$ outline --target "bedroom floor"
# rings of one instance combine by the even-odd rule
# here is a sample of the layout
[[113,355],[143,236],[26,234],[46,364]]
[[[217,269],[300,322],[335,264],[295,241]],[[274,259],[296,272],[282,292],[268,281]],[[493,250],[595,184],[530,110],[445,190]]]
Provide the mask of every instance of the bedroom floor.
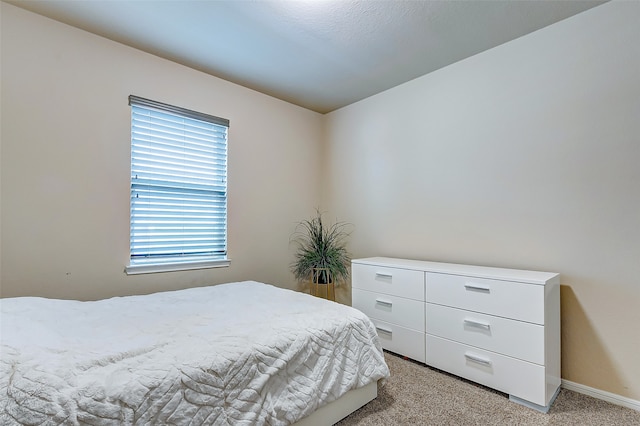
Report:
[[515,403],[510,402],[505,394],[494,391],[389,353],[385,351],[385,357],[391,371],[391,377],[384,386],[379,386],[377,399],[336,424],[341,426],[358,425],[559,425],[640,425],[640,412],[619,406],[568,390],[562,389],[548,414],[543,414]]

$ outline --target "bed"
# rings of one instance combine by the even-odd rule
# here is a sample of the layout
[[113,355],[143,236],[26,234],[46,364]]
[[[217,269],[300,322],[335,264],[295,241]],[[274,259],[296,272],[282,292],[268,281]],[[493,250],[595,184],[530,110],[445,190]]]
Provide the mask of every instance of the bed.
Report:
[[1,299],[0,425],[83,424],[102,425],[143,424],[288,425],[331,424],[376,396],[376,383],[389,375],[375,329],[366,316],[353,308],[300,293],[252,281],[248,281],[139,296],[120,297],[92,302],[85,302],[28,297]]

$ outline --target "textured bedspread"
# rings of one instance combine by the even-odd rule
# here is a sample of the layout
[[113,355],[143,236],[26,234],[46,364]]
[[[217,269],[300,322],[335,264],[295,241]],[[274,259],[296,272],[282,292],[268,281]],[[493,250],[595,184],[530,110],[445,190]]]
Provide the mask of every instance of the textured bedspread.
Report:
[[1,299],[0,425],[27,424],[90,424],[94,425],[155,424],[285,425],[297,421],[350,390],[389,375],[373,326],[363,313],[346,306],[256,282],[242,282],[142,296],[124,297],[92,302],[84,302],[29,298]]

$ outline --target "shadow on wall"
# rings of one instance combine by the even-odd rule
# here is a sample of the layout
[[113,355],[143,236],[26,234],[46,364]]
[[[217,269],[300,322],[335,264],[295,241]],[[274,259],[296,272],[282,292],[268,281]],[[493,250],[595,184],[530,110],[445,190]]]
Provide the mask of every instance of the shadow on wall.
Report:
[[576,295],[571,287],[567,285],[561,285],[561,374],[563,379],[587,386],[621,395],[626,383],[618,373],[612,361],[592,322],[586,314]]

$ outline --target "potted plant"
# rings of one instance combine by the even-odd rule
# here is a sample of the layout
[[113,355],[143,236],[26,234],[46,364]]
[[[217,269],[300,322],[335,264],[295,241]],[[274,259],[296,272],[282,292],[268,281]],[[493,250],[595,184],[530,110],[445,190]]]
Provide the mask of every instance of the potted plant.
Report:
[[296,279],[300,282],[310,282],[312,295],[324,297],[331,300],[335,300],[335,284],[341,281],[346,281],[349,277],[350,256],[346,248],[346,241],[350,233],[347,228],[349,224],[342,222],[326,225],[323,221],[321,212],[317,209],[315,217],[299,222],[291,239],[298,247],[291,269]]

